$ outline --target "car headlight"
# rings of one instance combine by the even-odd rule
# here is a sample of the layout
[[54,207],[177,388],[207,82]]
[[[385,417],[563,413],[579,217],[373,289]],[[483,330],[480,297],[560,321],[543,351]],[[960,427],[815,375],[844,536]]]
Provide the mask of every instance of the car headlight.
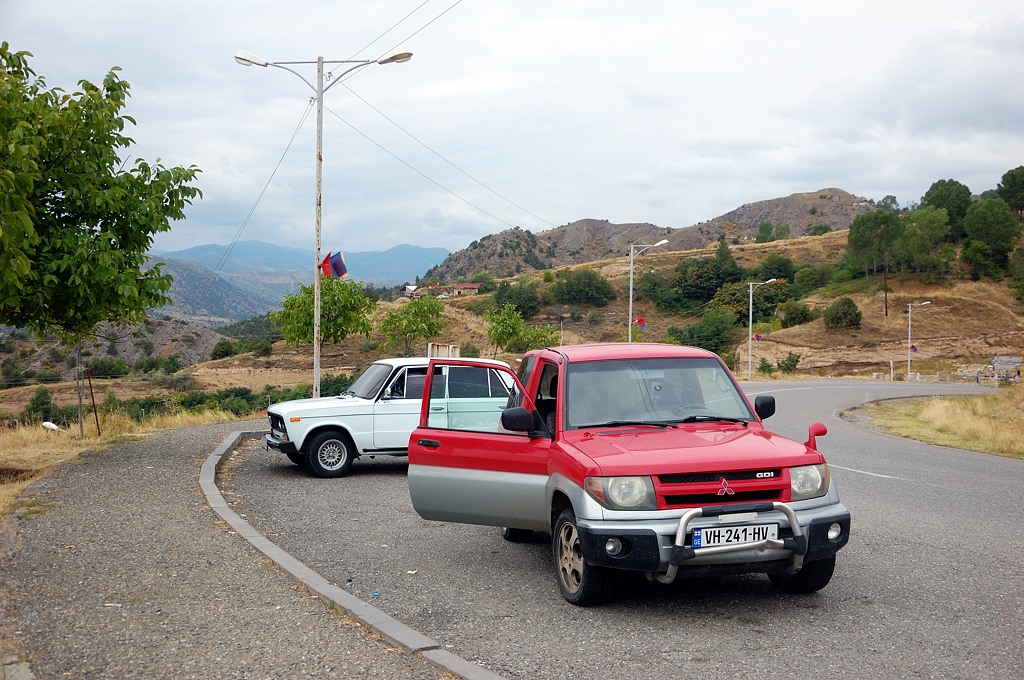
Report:
[[651,477],[587,477],[585,481],[585,487],[588,493],[604,507],[614,510],[657,510],[657,502]]
[[790,468],[791,488],[791,501],[797,501],[820,497],[826,494],[828,490],[830,479],[828,464],[820,464]]

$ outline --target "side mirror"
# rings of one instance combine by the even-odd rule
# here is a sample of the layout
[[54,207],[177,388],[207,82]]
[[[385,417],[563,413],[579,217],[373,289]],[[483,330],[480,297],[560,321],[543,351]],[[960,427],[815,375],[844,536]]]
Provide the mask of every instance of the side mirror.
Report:
[[806,446],[817,451],[816,441],[816,437],[827,435],[827,428],[823,423],[815,422],[809,426],[808,439],[805,443]]
[[503,409],[500,419],[501,427],[509,431],[526,433],[532,438],[549,438],[550,436],[537,411],[520,406]]
[[765,420],[775,414],[776,410],[776,404],[774,396],[768,395],[760,395],[755,398],[755,412],[761,420]]

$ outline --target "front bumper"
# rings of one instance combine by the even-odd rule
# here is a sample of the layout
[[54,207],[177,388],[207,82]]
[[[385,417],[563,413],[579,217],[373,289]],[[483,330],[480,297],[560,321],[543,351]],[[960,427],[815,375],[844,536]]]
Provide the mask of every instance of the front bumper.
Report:
[[[735,573],[777,571],[797,572],[804,563],[831,557],[848,542],[850,527],[850,512],[839,503],[805,510],[794,510],[790,504],[764,502],[729,506],[712,506],[690,509],[677,519],[657,521],[623,522],[581,521],[578,526],[583,557],[587,563],[597,566],[659,574],[658,581],[671,582],[678,575],[702,575],[715,572]],[[779,538],[733,545],[694,549],[691,538],[692,528],[753,523],[779,523]],[[605,547],[614,537],[623,548],[615,555],[610,554]],[[839,535],[829,539],[829,530],[834,524],[840,527]]]
[[272,448],[286,454],[293,454],[299,452],[294,442],[289,441],[278,438],[272,433],[264,434],[263,440],[266,448]]

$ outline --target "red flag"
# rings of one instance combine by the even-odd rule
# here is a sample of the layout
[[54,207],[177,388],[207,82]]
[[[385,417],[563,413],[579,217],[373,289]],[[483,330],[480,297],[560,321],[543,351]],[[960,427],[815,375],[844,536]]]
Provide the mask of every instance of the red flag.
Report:
[[331,271],[331,267],[330,262],[331,254],[330,251],[320,264],[320,268],[324,276],[330,277],[332,275]]

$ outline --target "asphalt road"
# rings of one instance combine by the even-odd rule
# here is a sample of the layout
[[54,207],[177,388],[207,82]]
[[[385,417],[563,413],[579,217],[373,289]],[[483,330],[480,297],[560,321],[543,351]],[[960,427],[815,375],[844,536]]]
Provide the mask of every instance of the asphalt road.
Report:
[[220,487],[239,513],[280,547],[329,580],[443,644],[453,653],[509,678],[675,678],[904,677],[1024,678],[1024,462],[983,454],[929,446],[886,435],[838,417],[840,409],[878,398],[978,390],[972,386],[837,381],[816,383],[752,383],[750,396],[766,391],[777,396],[778,412],[768,423],[772,430],[803,440],[810,421],[823,421],[831,431],[818,444],[829,460],[843,500],[853,513],[852,539],[839,558],[833,582],[817,595],[794,597],[778,593],[762,575],[678,581],[670,586],[649,584],[641,578],[623,577],[613,603],[583,610],[562,601],[552,575],[549,538],[539,533],[530,544],[506,544],[494,528],[425,522],[412,509],[405,484],[405,459],[359,460],[348,477],[332,481],[311,478],[281,455],[252,445],[241,447]]

